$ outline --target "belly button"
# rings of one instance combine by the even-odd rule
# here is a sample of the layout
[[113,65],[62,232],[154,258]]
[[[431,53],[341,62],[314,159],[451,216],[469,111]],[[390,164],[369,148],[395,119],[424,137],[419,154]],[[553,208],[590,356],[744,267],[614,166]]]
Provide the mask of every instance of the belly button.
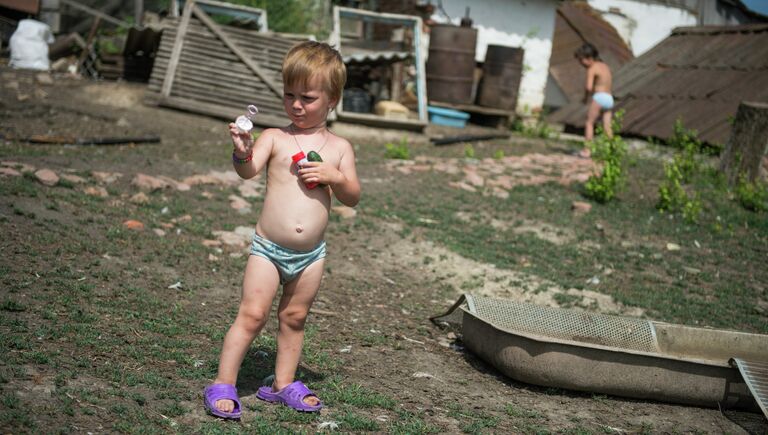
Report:
[[299,224],[300,225],[296,225],[295,229],[297,233],[299,233],[303,232],[303,226]]

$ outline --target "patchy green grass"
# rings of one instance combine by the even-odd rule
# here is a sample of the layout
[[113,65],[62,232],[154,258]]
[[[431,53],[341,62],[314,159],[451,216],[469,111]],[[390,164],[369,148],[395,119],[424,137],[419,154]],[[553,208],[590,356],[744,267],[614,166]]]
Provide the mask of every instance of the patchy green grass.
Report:
[[[580,218],[570,211],[572,201],[583,201],[579,186],[564,187],[554,184],[514,187],[508,198],[503,200],[450,187],[447,182],[460,177],[434,173],[415,173],[405,177],[395,177],[391,183],[363,198],[362,207],[381,219],[403,222],[406,229],[402,237],[408,237],[415,232],[448,247],[463,256],[506,269],[519,270],[551,280],[565,288],[587,289],[609,294],[624,305],[643,308],[651,319],[687,324],[767,333],[768,270],[764,266],[768,245],[768,214],[744,210],[705,172],[696,181],[705,205],[698,224],[687,223],[680,216],[661,213],[655,207],[658,183],[662,175],[660,160],[634,158],[628,173],[628,186],[615,202],[594,205],[590,213]],[[575,242],[560,245],[541,239],[530,233],[514,233],[515,224],[525,219],[575,231]],[[481,284],[478,279],[456,284],[466,292]],[[490,219],[510,224],[502,230],[491,226]],[[457,216],[457,212],[473,215],[474,219],[467,221]],[[667,250],[668,243],[679,245],[679,250]],[[600,284],[589,283],[593,276],[600,276]],[[453,157],[460,157],[461,150],[456,148]],[[566,307],[574,300],[562,300]],[[603,276],[608,268],[612,274]]]
[[482,411],[462,409],[461,406],[455,405],[450,405],[449,407],[450,411],[448,415],[456,419],[460,422],[461,428],[464,433],[477,434],[485,432],[488,430],[493,430],[499,424],[499,418]]
[[[256,433],[315,433],[322,422],[335,421],[340,432],[437,433],[460,430],[469,433],[600,433],[599,425],[574,420],[553,430],[547,413],[503,402],[495,408],[475,409],[467,402],[427,409],[413,398],[391,393],[393,386],[413,393],[408,372],[397,379],[376,379],[359,357],[407,361],[408,349],[434,338],[425,317],[457,291],[474,291],[490,278],[477,274],[461,282],[405,280],[374,244],[358,252],[337,251],[332,255],[380,258],[381,270],[362,272],[344,281],[344,288],[324,288],[330,295],[323,309],[341,311],[334,304],[343,298],[372,302],[353,313],[339,312],[327,323],[309,322],[298,376],[316,390],[329,409],[324,415],[300,414],[284,407],[250,402],[239,424],[202,417],[201,389],[215,376],[223,337],[236,314],[245,257],[201,245],[215,231],[253,225],[260,205],[256,200],[251,216],[231,211],[227,197],[237,191],[225,186],[196,187],[189,192],[152,192],[146,205],[131,203],[130,174],[108,187],[109,198],[92,197],[71,183],[47,189],[29,175],[0,181],[0,248],[4,254],[0,263],[0,344],[5,352],[0,365],[0,426],[3,432]],[[470,259],[546,278],[565,288],[583,288],[609,294],[622,303],[643,308],[652,319],[768,333],[765,310],[767,273],[768,220],[764,214],[745,211],[702,180],[705,209],[697,226],[655,210],[655,194],[661,174],[660,162],[638,159],[629,169],[629,187],[614,203],[594,206],[590,214],[574,218],[570,202],[583,199],[578,187],[554,185],[516,187],[505,201],[448,186],[458,176],[418,172],[396,177],[383,166],[384,144],[369,144],[358,149],[359,170],[368,180],[357,218],[348,221],[333,214],[330,231],[350,244],[375,238],[391,221],[400,224],[399,237],[433,241]],[[213,158],[227,157],[227,146],[191,147],[180,161],[171,147],[136,147],[128,164],[125,149],[88,150],[0,145],[0,156],[87,160],[99,168],[162,165],[164,169],[179,167],[176,177],[209,171]],[[249,349],[240,372],[239,388],[251,395],[262,379],[273,373],[276,349],[274,319]],[[470,157],[463,147],[433,147],[409,143],[409,157],[428,155],[477,160],[538,150],[543,145],[496,143],[473,145]],[[576,240],[559,246],[528,233],[515,233],[514,226],[524,221],[535,221],[574,231]],[[446,259],[427,254],[414,260],[416,266],[438,267]],[[136,232],[121,226],[126,219],[142,220],[147,229]],[[559,295],[563,306],[580,302],[576,296]],[[490,219],[510,223],[507,228],[492,228]],[[393,279],[385,285],[378,282],[378,271]],[[465,379],[454,379],[456,389],[472,384]],[[418,341],[395,339],[394,330]],[[457,211],[473,215],[469,222],[458,218]],[[680,244],[681,250],[667,251],[666,243]],[[331,277],[340,272],[338,264],[326,272]],[[551,388],[544,393],[557,396],[563,391]],[[655,432],[648,422],[639,431]],[[163,238],[150,230],[164,227]],[[597,274],[601,284],[587,284]],[[351,344],[352,353],[338,353]],[[168,288],[180,280],[182,289]]]

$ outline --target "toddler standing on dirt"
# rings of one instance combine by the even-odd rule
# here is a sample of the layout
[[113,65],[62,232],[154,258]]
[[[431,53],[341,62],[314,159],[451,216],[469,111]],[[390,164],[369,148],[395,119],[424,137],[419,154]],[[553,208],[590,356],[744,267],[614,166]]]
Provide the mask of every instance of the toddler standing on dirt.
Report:
[[[267,189],[262,211],[257,224],[243,282],[242,298],[237,316],[225,337],[216,380],[204,390],[204,406],[213,415],[234,420],[241,416],[241,408],[235,385],[240,366],[251,343],[264,327],[279,285],[284,286],[277,311],[279,323],[274,385],[258,388],[257,397],[268,402],[280,403],[301,411],[319,411],[323,404],[302,382],[294,380],[302,348],[305,322],[321,281],[326,250],[324,234],[328,221],[332,193],[346,206],[356,206],[360,197],[360,186],[356,172],[354,151],[350,143],[327,130],[326,117],[339,101],[346,78],[346,70],[339,53],[327,44],[310,41],[296,45],[288,52],[283,62],[284,109],[291,122],[287,127],[264,130],[254,144],[251,134],[238,129],[234,123],[228,124],[234,147],[233,166],[242,179],[251,179],[265,167],[267,171]],[[299,153],[309,156],[322,155],[322,161],[299,160]]]
[[[594,125],[598,117],[602,118],[603,129],[608,137],[612,137],[612,111],[614,104],[614,100],[611,94],[612,76],[609,66],[600,59],[598,49],[588,42],[575,51],[574,56],[587,71],[584,102],[589,104],[587,118],[585,124],[585,140],[588,144],[594,138]],[[590,158],[590,150],[585,147],[580,153],[581,157]]]

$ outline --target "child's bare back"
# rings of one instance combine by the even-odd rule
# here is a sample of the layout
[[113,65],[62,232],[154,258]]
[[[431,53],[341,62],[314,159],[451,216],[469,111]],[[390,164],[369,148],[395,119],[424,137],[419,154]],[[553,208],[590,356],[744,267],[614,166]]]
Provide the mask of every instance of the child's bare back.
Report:
[[612,88],[612,75],[609,67],[603,61],[596,61],[590,65],[587,70],[588,82],[591,77],[593,83],[592,90],[593,93],[601,92],[610,93]]

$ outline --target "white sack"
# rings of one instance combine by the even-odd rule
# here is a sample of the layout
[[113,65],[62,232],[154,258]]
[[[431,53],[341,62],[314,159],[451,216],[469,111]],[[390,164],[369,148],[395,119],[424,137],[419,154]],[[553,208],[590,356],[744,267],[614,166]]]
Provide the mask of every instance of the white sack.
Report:
[[49,44],[55,41],[50,28],[47,24],[31,19],[20,20],[17,28],[11,37],[9,45],[11,52],[10,65],[15,68],[42,70],[48,70],[50,66],[48,55]]

